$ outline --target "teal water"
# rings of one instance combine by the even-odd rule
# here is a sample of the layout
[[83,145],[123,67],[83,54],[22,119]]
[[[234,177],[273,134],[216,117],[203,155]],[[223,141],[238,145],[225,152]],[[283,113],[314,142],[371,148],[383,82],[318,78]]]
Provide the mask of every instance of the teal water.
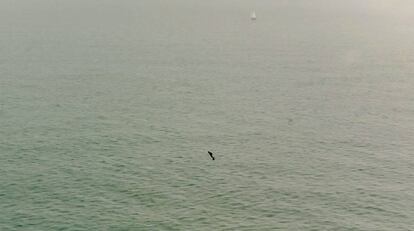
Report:
[[[43,0],[20,2],[2,0],[0,4],[0,230],[377,230],[414,230],[414,51],[411,6],[410,1],[311,1],[213,1],[203,2],[184,0],[61,1]],[[251,22],[249,17],[252,10],[257,12],[257,21]],[[207,150],[215,152],[216,161],[210,161]]]

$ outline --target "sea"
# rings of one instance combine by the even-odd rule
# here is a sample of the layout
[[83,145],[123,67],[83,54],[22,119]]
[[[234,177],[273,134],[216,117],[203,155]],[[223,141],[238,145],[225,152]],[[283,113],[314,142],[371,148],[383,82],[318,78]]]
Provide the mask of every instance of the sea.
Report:
[[[414,3],[410,0],[211,0],[207,1],[187,0],[0,0],[0,231],[95,230],[133,231],[137,230],[240,231],[255,230],[414,231],[414,25]],[[256,12],[257,20],[250,20],[251,12]],[[214,153],[214,162],[206,151]]]

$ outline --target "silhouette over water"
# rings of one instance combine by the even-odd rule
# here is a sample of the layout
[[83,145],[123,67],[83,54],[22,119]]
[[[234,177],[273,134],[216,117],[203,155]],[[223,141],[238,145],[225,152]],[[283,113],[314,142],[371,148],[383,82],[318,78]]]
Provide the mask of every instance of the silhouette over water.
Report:
[[212,159],[213,160],[215,160],[215,157],[214,157],[212,152],[208,151],[208,153]]

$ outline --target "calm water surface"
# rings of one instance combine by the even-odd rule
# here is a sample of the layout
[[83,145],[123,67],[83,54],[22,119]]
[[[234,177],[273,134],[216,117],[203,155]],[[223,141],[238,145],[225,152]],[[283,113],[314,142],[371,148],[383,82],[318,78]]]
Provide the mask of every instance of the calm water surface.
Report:
[[[413,4],[409,1],[334,1],[322,0],[274,1],[214,0],[206,2],[186,0],[59,1],[41,0],[20,2],[0,0],[0,230],[304,230],[414,230],[414,53]],[[216,161],[210,161],[207,150],[215,152]],[[257,14],[256,22],[249,19],[252,10]]]

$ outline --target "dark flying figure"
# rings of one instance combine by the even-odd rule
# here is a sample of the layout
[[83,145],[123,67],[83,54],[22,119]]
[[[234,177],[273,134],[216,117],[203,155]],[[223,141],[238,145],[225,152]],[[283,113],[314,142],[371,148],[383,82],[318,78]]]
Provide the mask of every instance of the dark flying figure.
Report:
[[212,159],[213,160],[215,160],[215,157],[214,157],[212,152],[208,151],[208,153]]

